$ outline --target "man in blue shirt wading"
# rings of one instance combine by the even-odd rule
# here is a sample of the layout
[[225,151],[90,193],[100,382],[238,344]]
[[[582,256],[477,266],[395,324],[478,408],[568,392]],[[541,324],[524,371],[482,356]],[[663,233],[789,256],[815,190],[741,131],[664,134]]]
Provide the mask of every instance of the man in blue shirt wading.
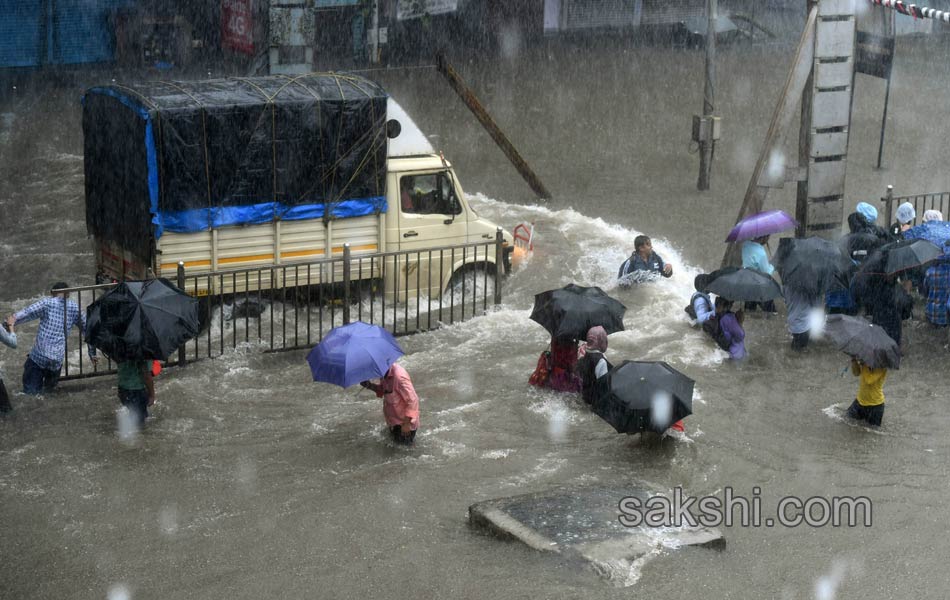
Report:
[[619,284],[623,287],[628,287],[631,283],[654,279],[658,275],[668,278],[672,276],[672,266],[665,263],[661,257],[653,251],[651,239],[647,236],[641,235],[634,239],[635,252],[621,265],[618,275]]
[[[64,282],[58,282],[52,286],[51,295],[14,314],[15,325],[40,318],[39,329],[32,349],[25,363],[22,378],[24,392],[28,394],[37,394],[51,390],[57,385],[66,349],[66,335],[73,326],[79,327],[81,331],[85,331],[86,319],[76,302],[68,299],[68,293],[64,292],[57,294],[57,290],[67,289],[69,285]],[[89,358],[95,363],[97,359],[95,347],[88,345]]]

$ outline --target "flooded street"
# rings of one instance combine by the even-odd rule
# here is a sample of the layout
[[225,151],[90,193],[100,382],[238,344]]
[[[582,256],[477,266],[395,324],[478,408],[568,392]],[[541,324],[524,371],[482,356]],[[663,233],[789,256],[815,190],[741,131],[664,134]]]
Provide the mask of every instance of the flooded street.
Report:
[[[453,63],[555,197],[541,204],[434,68],[374,74],[452,162],[478,214],[509,229],[521,222],[536,223],[535,254],[506,280],[500,310],[440,330],[400,338],[406,367],[421,398],[421,427],[413,449],[395,448],[384,435],[380,402],[368,392],[313,383],[302,351],[267,353],[253,343],[158,377],[156,408],[144,433],[131,441],[117,435],[114,377],[65,382],[52,395],[32,397],[19,394],[22,364],[37,331],[35,322],[20,328],[20,349],[0,352],[15,411],[0,420],[0,597],[7,598],[455,598],[945,598],[950,579],[945,564],[950,542],[941,509],[950,490],[947,333],[930,328],[919,305],[904,331],[908,349],[901,369],[888,374],[885,427],[874,432],[840,418],[858,388],[845,356],[822,341],[801,354],[791,353],[784,317],[747,316],[747,362],[732,365],[700,331],[689,328],[685,311],[696,274],[718,267],[794,51],[794,33],[771,45],[733,45],[719,48],[717,103],[723,122],[709,193],[695,191],[699,158],[690,142],[691,115],[702,110],[702,50],[631,45],[620,37],[583,45],[562,40],[497,59],[460,58]],[[629,577],[634,587],[615,587],[584,567],[480,534],[467,526],[467,507],[477,501],[569,485],[625,483],[720,497],[727,486],[746,496],[759,486],[765,513],[786,496],[868,496],[874,504],[872,527],[730,527],[725,551],[667,548],[659,540],[656,555]],[[55,280],[91,285],[96,267],[85,226],[80,94],[111,75],[82,73],[73,85],[34,84],[7,96],[0,106],[1,310],[4,316],[40,297]],[[626,304],[625,331],[609,336],[609,359],[665,360],[697,381],[694,414],[686,420],[687,439],[653,441],[617,434],[576,396],[537,389],[526,382],[549,335],[528,318],[535,293],[571,283],[600,286]],[[898,38],[883,170],[875,170],[884,81],[858,75],[848,161],[846,211],[862,200],[875,203],[890,183],[898,195],[950,190],[946,141],[950,136],[945,97],[950,86],[949,38]],[[674,269],[673,278],[627,290],[615,288],[616,271],[643,232]],[[765,206],[795,212],[795,186],[771,192]],[[792,164],[797,153],[797,127],[786,143]]]

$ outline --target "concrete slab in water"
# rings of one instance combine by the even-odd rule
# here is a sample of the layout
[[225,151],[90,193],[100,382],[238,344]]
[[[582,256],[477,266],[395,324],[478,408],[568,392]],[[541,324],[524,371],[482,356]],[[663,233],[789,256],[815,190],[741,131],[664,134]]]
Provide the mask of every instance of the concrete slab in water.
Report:
[[658,494],[645,488],[616,485],[578,488],[561,488],[546,492],[489,500],[472,505],[469,509],[470,524],[500,537],[518,540],[537,550],[557,553],[584,561],[615,584],[631,585],[639,579],[642,566],[651,558],[665,551],[687,546],[698,546],[719,549],[725,548],[725,539],[717,528],[657,528],[647,527],[627,528],[619,522],[619,503],[623,497],[637,496],[644,500]]

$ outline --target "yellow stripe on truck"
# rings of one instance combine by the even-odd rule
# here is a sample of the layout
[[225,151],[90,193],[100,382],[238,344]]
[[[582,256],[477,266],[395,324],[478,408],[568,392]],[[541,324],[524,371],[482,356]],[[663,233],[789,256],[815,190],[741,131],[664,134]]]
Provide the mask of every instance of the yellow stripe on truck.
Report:
[[[246,262],[270,260],[274,260],[274,254],[267,254],[249,255],[234,257],[222,258],[218,260],[218,264],[232,264]],[[307,250],[284,252],[280,254],[281,258],[295,258],[309,256],[320,256],[325,254],[324,249],[318,249],[314,250]],[[184,264],[185,268],[202,267],[211,267],[211,260],[197,260],[195,261],[186,261]],[[376,244],[368,244],[352,247],[350,251],[376,251],[378,247]],[[164,263],[160,266],[162,270],[177,268],[177,263]],[[343,254],[343,246],[333,247],[333,254]]]
[[268,260],[273,260],[274,256],[271,252],[268,254],[248,255],[235,257],[221,258],[217,259],[219,264],[231,264],[245,262]]
[[325,254],[325,252],[322,248],[317,250],[307,250],[287,252],[281,252],[281,258],[290,258],[306,256],[321,255]]
[[[351,251],[377,251],[377,244],[366,244],[368,245],[355,246],[351,246]],[[333,254],[343,254],[343,246],[338,246],[333,248]]]
[[[187,268],[208,266],[212,265],[210,260],[197,260],[195,261],[185,261],[184,265],[186,269]],[[177,268],[177,263],[165,263],[160,265],[162,270]]]

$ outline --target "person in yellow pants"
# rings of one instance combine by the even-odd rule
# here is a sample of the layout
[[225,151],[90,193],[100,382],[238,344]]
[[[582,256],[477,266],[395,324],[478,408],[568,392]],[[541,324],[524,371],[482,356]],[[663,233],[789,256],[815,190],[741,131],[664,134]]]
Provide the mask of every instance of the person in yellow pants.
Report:
[[857,397],[848,409],[847,416],[857,420],[865,420],[870,426],[881,426],[883,417],[885,402],[883,387],[887,374],[887,368],[872,369],[856,358],[852,358],[851,367],[853,375],[860,377]]

